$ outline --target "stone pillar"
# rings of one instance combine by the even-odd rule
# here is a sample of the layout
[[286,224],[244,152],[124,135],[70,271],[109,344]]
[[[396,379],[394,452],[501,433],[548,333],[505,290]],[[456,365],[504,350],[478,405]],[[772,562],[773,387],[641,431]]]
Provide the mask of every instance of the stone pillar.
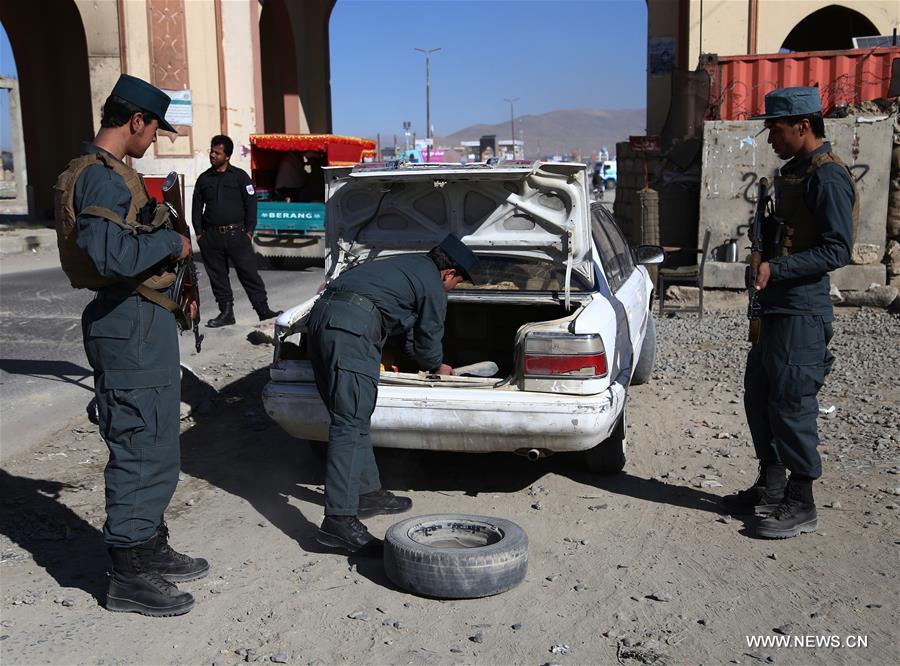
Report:
[[28,199],[26,190],[27,178],[27,168],[18,84],[18,79],[0,77],[0,89],[8,89],[8,109],[11,127],[11,139],[13,158],[13,163],[16,185],[16,204],[26,204]]

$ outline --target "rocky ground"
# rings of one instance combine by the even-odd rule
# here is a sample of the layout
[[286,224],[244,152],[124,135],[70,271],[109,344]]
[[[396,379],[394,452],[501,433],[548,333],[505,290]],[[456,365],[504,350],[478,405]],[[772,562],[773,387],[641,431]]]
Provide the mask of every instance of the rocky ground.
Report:
[[[740,300],[708,298],[715,312],[659,320],[659,359],[653,382],[632,389],[629,407],[629,461],[623,474],[608,478],[589,474],[576,455],[558,455],[533,463],[514,456],[379,451],[385,487],[412,495],[416,513],[457,512],[502,516],[522,524],[530,540],[528,577],[519,587],[494,598],[445,602],[413,596],[392,586],[378,561],[343,557],[322,551],[313,538],[322,514],[322,467],[311,446],[289,439],[263,412],[259,398],[272,348],[258,345],[210,356],[185,379],[182,480],[167,516],[176,548],[207,557],[214,568],[208,578],[184,585],[197,596],[197,608],[181,618],[155,619],[103,611],[107,561],[102,546],[104,445],[92,423],[81,418],[5,466],[0,504],[0,573],[2,577],[0,648],[4,664],[230,664],[261,661],[296,664],[546,664],[755,664],[900,664],[897,566],[900,549],[900,434],[899,425],[900,319],[878,310],[840,309],[832,347],[838,360],[819,401],[830,413],[820,419],[825,476],[816,486],[820,531],[781,542],[754,539],[747,522],[720,514],[717,497],[752,482],[756,470],[740,397],[747,325]],[[824,647],[755,647],[747,637],[786,635],[826,643]],[[380,536],[396,517],[368,520],[370,529]]]

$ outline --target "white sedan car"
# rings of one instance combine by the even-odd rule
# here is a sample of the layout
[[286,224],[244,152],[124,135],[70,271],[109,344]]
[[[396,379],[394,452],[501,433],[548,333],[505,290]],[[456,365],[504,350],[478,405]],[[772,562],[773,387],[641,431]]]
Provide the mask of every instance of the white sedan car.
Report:
[[[619,472],[625,464],[625,407],[629,384],[648,380],[656,354],[655,327],[650,308],[653,285],[643,264],[660,263],[664,252],[654,245],[631,248],[603,204],[590,204],[587,170],[581,164],[521,161],[471,165],[371,164],[329,170],[326,236],[328,247],[326,282],[361,263],[404,252],[425,252],[452,231],[479,256],[473,284],[463,283],[450,294],[443,342],[445,362],[455,367],[491,360],[498,367],[494,376],[435,376],[420,372],[403,356],[400,341],[387,340],[371,429],[372,444],[383,447],[473,452],[514,452],[536,459],[554,452],[583,451],[590,469],[606,473]],[[329,416],[319,397],[306,353],[305,322],[315,297],[283,313],[277,320],[275,354],[262,400],[269,415],[290,434],[302,439],[327,441]]]

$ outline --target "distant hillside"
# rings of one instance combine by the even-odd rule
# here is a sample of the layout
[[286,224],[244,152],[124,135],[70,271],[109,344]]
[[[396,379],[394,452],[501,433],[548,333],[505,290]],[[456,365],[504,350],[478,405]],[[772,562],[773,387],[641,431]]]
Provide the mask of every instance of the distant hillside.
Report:
[[[644,109],[607,110],[599,109],[572,109],[552,111],[544,114],[517,117],[515,123],[517,138],[525,141],[526,157],[534,158],[555,154],[568,154],[575,150],[581,150],[583,157],[588,158],[592,151],[598,151],[603,146],[607,146],[611,154],[615,152],[615,142],[626,140],[629,135],[644,134],[646,113]],[[436,138],[441,145],[455,146],[464,140],[478,140],[482,135],[495,134],[499,140],[510,138],[510,121],[493,124],[478,124],[467,127],[452,134]]]

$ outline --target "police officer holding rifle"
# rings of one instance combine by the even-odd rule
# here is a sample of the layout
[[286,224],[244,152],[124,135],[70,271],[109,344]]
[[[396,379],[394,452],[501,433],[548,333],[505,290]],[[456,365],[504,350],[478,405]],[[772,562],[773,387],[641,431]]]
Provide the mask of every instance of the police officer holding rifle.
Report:
[[755,514],[763,517],[756,528],[757,535],[768,538],[788,538],[817,529],[817,518],[812,489],[813,481],[822,475],[817,428],[818,403],[816,397],[835,358],[828,350],[833,318],[828,273],[849,263],[858,215],[858,201],[853,177],[826,140],[818,87],[795,87],[775,90],[765,97],[765,114],[754,117],[765,121],[769,143],[780,158],[788,161],[774,180],[774,210],[767,202],[766,184],[761,184],[756,229],[751,231],[753,245],[749,285],[752,346],[747,357],[744,404],[759,466],[759,476],[751,488],[723,498],[723,508],[731,514]]
[[183,319],[194,319],[200,315],[189,303],[187,317],[174,300],[175,262],[190,257],[190,239],[171,229],[170,208],[149,198],[140,175],[123,161],[126,156],[139,159],[156,139],[157,129],[175,131],[164,119],[170,100],[162,91],[138,78],[122,74],[103,106],[100,132],[58,178],[55,188],[55,214],[61,265],[74,287],[96,290],[96,298],[87,305],[81,319],[86,356],[93,370],[100,431],[110,451],[105,473],[107,518],[102,533],[113,563],[106,604],[107,610],[135,612],[154,617],[188,613],[195,603],[191,594],[178,590],[174,583],[204,577],[210,568],[206,560],[190,558],[170,548],[163,515],[176,488],[180,467],[180,366],[175,312]]

